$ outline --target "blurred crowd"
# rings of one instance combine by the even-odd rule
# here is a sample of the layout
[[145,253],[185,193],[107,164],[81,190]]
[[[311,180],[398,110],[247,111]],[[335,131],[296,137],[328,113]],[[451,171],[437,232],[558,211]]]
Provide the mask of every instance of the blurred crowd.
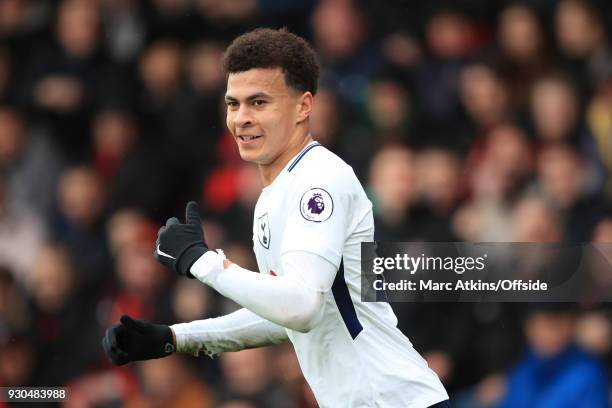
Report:
[[[252,250],[252,211],[261,189],[257,168],[242,162],[224,126],[224,76],[220,64],[224,49],[233,37],[258,26],[286,27],[310,40],[320,57],[322,73],[311,121],[313,136],[352,165],[375,206],[376,239],[390,241],[587,242],[612,244],[612,4],[604,0],[447,1],[271,0],[0,0],[0,385],[71,386],[70,407],[312,407],[316,405],[289,345],[229,353],[214,359],[176,356],[117,368],[105,361],[99,342],[105,330],[124,314],[166,324],[217,316],[237,307],[197,282],[176,278],[154,260],[152,252],[158,226],[168,217],[181,214],[187,200],[196,199],[204,206],[206,238],[211,247],[224,248],[229,258],[252,271],[257,269]],[[575,305],[394,303],[402,329],[446,384],[457,407],[605,407],[610,401],[612,330],[610,308],[597,302]],[[612,276],[602,280],[603,291],[612,287]]]

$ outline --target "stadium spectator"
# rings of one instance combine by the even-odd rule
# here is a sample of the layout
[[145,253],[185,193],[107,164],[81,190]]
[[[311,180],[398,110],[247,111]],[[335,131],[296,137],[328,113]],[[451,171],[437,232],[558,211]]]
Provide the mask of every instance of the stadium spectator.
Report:
[[531,117],[534,129],[534,135],[540,143],[559,142],[566,141],[578,144],[580,136],[578,132],[579,122],[579,102],[575,91],[571,84],[562,77],[554,76],[547,76],[540,79],[534,83],[531,94]]
[[27,208],[11,205],[7,192],[5,179],[0,174],[0,265],[10,269],[17,280],[23,284],[31,273],[34,260],[32,254],[37,253],[44,243],[48,234],[43,221],[38,215]]
[[119,97],[114,93],[121,89],[119,70],[108,59],[101,41],[100,11],[95,2],[84,0],[64,0],[59,4],[53,30],[53,36],[46,38],[33,48],[23,75],[23,86],[20,98],[37,116],[51,127],[53,138],[72,162],[78,162],[87,157],[88,149],[88,122],[91,109],[100,103]]
[[55,193],[59,176],[63,163],[62,159],[56,147],[44,129],[30,126],[28,120],[21,111],[10,105],[0,107],[0,169],[5,177],[7,197],[10,205],[21,207],[27,207],[35,211],[46,224],[50,219],[55,199]]
[[453,151],[436,148],[429,148],[419,153],[416,158],[416,183],[417,199],[415,205],[411,210],[414,221],[411,228],[416,237],[422,240],[429,241],[449,242],[457,240],[451,228],[451,221],[459,202],[462,185],[462,175],[461,164],[457,156]]
[[370,170],[368,190],[371,194],[375,209],[375,223],[376,239],[383,241],[401,241],[408,240],[410,217],[409,209],[416,199],[415,162],[413,153],[405,147],[394,145],[390,145],[379,150],[373,158]]
[[584,163],[584,158],[569,146],[565,145],[550,145],[540,151],[538,159],[538,184],[544,194],[560,211],[565,231],[563,235],[570,242],[588,242],[592,234],[593,229],[598,221],[603,217],[604,211],[602,200],[600,196],[592,193],[588,189],[589,180]]
[[106,192],[98,175],[89,167],[80,166],[67,169],[62,174],[59,181],[57,202],[58,210],[53,220],[52,228],[52,237],[66,245],[73,257],[81,285],[81,289],[95,291],[99,289],[98,285],[108,276],[109,264],[108,244],[105,236],[103,211],[106,203]]
[[170,408],[195,407],[210,408],[214,407],[214,396],[209,388],[200,382],[181,356],[173,356],[168,359],[152,360],[139,364],[138,371],[142,385],[140,394],[127,400],[123,406],[127,408],[150,408],[162,406]]
[[291,403],[291,397],[284,392],[285,391],[272,381],[273,377],[271,369],[269,350],[260,348],[256,348],[233,353],[226,353],[220,356],[221,367],[224,377],[227,381],[224,385],[225,391],[221,393],[220,397],[222,401],[227,400],[242,399],[253,402],[258,406],[283,406]]
[[608,406],[608,378],[601,362],[581,349],[573,342],[576,314],[570,309],[551,305],[531,310],[525,321],[525,331],[529,347],[527,353],[509,373],[506,392],[498,407],[510,407],[525,406],[544,407],[548,406],[563,407],[587,406],[595,408]]
[[503,125],[494,129],[483,138],[475,141],[467,160],[467,179],[469,200],[463,204],[454,216],[453,229],[460,239],[489,242],[505,242],[512,241],[511,232],[512,221],[510,208],[515,197],[520,194],[529,178],[532,170],[532,155],[530,147],[523,132],[511,125]]
[[183,50],[180,43],[171,39],[160,39],[149,45],[144,51],[139,62],[139,78],[141,82],[141,87],[137,98],[138,112],[143,121],[145,137],[150,140],[161,140],[165,137],[169,136],[168,132],[170,128],[167,119],[177,102],[176,98],[180,89],[180,83],[182,79],[182,68]]
[[455,127],[454,134],[462,125],[463,120],[460,105],[460,72],[476,51],[476,46],[474,32],[475,28],[473,23],[467,15],[460,8],[442,7],[431,12],[426,22],[425,31],[425,40],[427,52],[421,63],[416,67],[414,80],[416,97],[420,102],[420,109],[424,122],[441,123],[449,126],[444,129]]
[[[330,88],[339,96],[342,101],[354,107],[360,106],[364,103],[363,94],[370,79],[381,71],[383,60],[379,50],[368,41],[366,18],[358,2],[339,0],[325,0],[318,3],[311,16],[311,20],[313,39],[323,66],[321,73],[321,83]],[[334,25],[328,22],[334,20]]]
[[553,57],[549,39],[546,34],[543,23],[536,9],[527,3],[520,3],[516,2],[510,4],[500,12],[497,36],[499,45],[500,57],[496,63],[506,84],[512,107],[517,110],[519,114],[523,114],[527,107],[529,92],[534,82],[551,69]]
[[612,80],[608,80],[601,84],[601,85],[587,107],[586,118],[588,130],[593,136],[593,146],[587,151],[590,153],[587,157],[596,163],[590,163],[590,167],[595,167],[598,179],[596,184],[598,188],[601,188],[609,202],[612,198],[612,177],[608,176],[612,173],[612,145],[608,136],[612,130],[612,122],[609,113],[612,109]]
[[93,328],[96,322],[91,319],[94,303],[87,293],[79,291],[79,278],[76,274],[69,253],[62,246],[50,245],[43,248],[37,256],[27,287],[32,295],[31,310],[32,320],[32,338],[37,356],[33,381],[38,384],[59,385],[64,384],[84,372],[99,357],[96,349],[81,346],[95,344],[96,332]]
[[30,386],[36,383],[34,379],[35,371],[35,364],[36,352],[28,337],[22,334],[12,337],[10,341],[5,339],[0,345],[0,382],[4,386]]
[[30,314],[28,313],[27,300],[24,296],[24,288],[16,280],[12,271],[6,267],[0,265],[0,322],[3,322],[0,326],[0,342],[8,342],[15,333],[25,333],[28,328],[31,324]]
[[512,222],[513,228],[511,238],[507,241],[516,242],[558,242],[562,240],[564,236],[559,214],[554,209],[548,202],[541,198],[536,196],[526,196],[518,200],[513,209],[512,215],[513,219]]
[[137,2],[123,1],[103,1],[101,4],[101,9],[103,29],[106,35],[105,39],[109,54],[113,61],[120,64],[132,62],[137,56],[144,43],[147,24],[142,12],[143,5],[138,4]]
[[461,100],[474,126],[477,133],[486,132],[498,125],[502,124],[509,119],[511,102],[509,93],[510,89],[497,72],[485,65],[476,64],[466,67],[461,73]]
[[600,82],[609,78],[612,73],[612,53],[604,25],[602,20],[600,6],[593,2],[577,0],[562,0],[557,3],[554,16],[555,34],[559,47],[561,56],[560,65],[565,72],[570,75],[575,86],[578,86],[579,94],[582,100],[586,99]]
[[105,108],[96,113],[92,122],[93,150],[92,160],[96,174],[100,177],[108,196],[107,210],[112,212],[127,207],[135,208],[154,218],[158,217],[167,205],[164,192],[167,187],[171,175],[164,169],[166,161],[160,154],[158,145],[149,143],[144,139],[140,124],[131,112],[117,108]]

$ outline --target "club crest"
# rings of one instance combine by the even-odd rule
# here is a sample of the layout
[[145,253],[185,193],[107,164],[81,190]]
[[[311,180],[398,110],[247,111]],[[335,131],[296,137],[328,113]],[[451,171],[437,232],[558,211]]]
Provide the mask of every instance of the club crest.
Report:
[[301,214],[307,221],[320,222],[327,220],[332,215],[333,209],[333,201],[329,193],[323,189],[319,188],[314,188],[305,192],[302,197],[300,203],[300,210]]
[[268,218],[268,214],[266,213],[258,218],[257,227],[257,233],[258,239],[260,243],[264,248],[269,249],[270,241],[270,228]]

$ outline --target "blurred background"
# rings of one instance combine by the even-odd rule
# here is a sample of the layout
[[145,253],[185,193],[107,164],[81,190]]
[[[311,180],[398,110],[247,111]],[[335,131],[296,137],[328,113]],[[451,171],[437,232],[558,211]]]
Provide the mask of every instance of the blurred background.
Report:
[[[168,217],[183,213],[184,204],[191,198],[203,203],[207,241],[211,246],[224,248],[230,260],[256,271],[252,248],[252,211],[261,187],[256,167],[242,162],[224,126],[225,78],[220,66],[223,50],[234,37],[257,26],[286,27],[310,40],[320,57],[322,74],[311,123],[314,137],[352,165],[375,206],[377,239],[391,241],[612,242],[612,3],[608,1],[550,0],[503,1],[197,0],[0,0],[0,386],[69,385],[72,393],[66,407],[316,407],[290,345],[225,354],[216,359],[179,356],[116,368],[105,360],[99,343],[104,331],[124,314],[166,324],[217,316],[237,307],[197,282],[177,278],[155,262],[152,252],[158,226]],[[610,306],[589,300],[577,305],[466,304],[394,304],[400,327],[446,384],[456,407],[609,407],[612,332]],[[602,290],[612,287],[612,276],[602,276]]]

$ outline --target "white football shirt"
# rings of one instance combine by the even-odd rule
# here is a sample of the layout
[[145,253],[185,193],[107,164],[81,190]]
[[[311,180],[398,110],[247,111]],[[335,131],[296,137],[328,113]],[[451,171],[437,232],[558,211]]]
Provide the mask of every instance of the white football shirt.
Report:
[[254,249],[260,272],[283,276],[281,256],[290,251],[306,251],[319,255],[337,267],[338,271],[331,290],[326,292],[323,315],[316,326],[307,333],[286,329],[289,338],[294,346],[302,371],[321,407],[426,407],[449,398],[437,376],[414,349],[411,343],[397,328],[397,318],[387,302],[361,302],[360,260],[361,242],[374,240],[374,228],[372,206],[351,167],[317,142],[312,142],[292,159],[271,184],[263,189],[255,208],[253,232]]

